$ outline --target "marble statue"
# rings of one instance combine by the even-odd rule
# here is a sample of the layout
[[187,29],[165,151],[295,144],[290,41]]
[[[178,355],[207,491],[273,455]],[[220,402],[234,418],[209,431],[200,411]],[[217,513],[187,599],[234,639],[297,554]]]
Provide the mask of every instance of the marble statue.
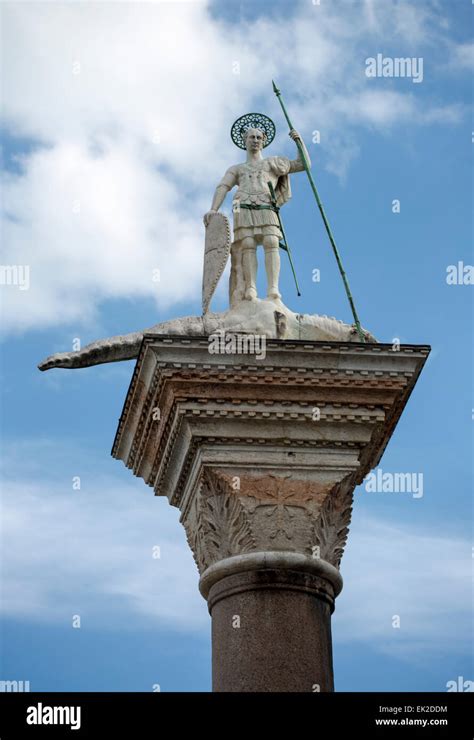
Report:
[[[210,211],[204,215],[204,225],[208,226],[211,215],[218,211],[228,193],[233,187],[238,186],[233,201],[234,240],[231,249],[231,270],[229,296],[231,308],[243,300],[253,300],[257,298],[256,278],[257,274],[257,246],[262,245],[265,253],[265,265],[267,281],[267,299],[280,299],[279,285],[280,261],[280,242],[282,236],[277,215],[271,201],[270,182],[273,187],[279,208],[291,198],[289,173],[304,172],[305,168],[300,154],[294,161],[282,156],[262,157],[262,150],[266,145],[267,134],[259,128],[249,127],[244,132],[242,137],[247,153],[246,162],[232,166],[226,172],[216,189]],[[299,140],[309,161],[307,150],[298,132],[292,128],[289,135],[295,142]]]
[[[246,162],[229,167],[216,189],[210,209],[203,218],[207,233],[204,259],[203,284],[203,310],[201,316],[187,316],[160,323],[138,332],[98,340],[80,350],[54,354],[39,363],[38,368],[43,371],[54,368],[77,368],[137,358],[144,334],[207,336],[218,331],[226,333],[258,334],[271,339],[354,342],[361,341],[356,327],[326,316],[295,313],[283,304],[279,288],[281,228],[275,205],[279,208],[291,198],[290,173],[302,172],[304,168],[300,147],[309,161],[309,156],[300,134],[292,128],[289,135],[298,146],[299,156],[294,160],[281,156],[262,157],[262,150],[273,141],[275,130],[273,122],[261,114],[247,114],[234,123],[231,134],[234,143],[246,151]],[[208,311],[210,300],[230,254],[231,260],[229,291],[229,309],[218,314]],[[257,294],[257,248],[260,244],[264,248],[267,285],[267,296],[261,300]],[[227,194],[234,186],[238,186],[233,201],[233,239],[231,244],[227,218],[218,212]],[[376,342],[375,338],[364,328],[363,333],[365,341]],[[274,190],[276,204],[272,199],[269,182]]]

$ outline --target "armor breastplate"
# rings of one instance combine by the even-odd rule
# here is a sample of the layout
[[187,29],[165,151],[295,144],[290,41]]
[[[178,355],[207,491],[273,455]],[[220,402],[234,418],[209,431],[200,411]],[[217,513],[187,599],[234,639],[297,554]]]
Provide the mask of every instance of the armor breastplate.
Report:
[[238,178],[238,189],[235,194],[234,201],[251,204],[269,204],[271,200],[268,184],[269,180],[275,188],[278,178],[273,173],[267,163],[264,161],[256,165],[243,164],[239,167]]

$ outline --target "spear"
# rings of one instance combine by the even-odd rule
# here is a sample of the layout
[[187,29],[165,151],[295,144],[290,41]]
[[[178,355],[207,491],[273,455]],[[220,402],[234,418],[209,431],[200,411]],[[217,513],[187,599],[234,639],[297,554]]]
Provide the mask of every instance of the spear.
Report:
[[[300,140],[296,140],[297,147],[307,175],[327,232],[337,263],[343,282],[349,302],[357,332],[361,341],[365,343],[365,339],[357,313],[345,271],[326,215],[313,178],[307,158]],[[273,89],[279,101],[290,130],[294,128],[290,119],[278,88],[272,79]]]

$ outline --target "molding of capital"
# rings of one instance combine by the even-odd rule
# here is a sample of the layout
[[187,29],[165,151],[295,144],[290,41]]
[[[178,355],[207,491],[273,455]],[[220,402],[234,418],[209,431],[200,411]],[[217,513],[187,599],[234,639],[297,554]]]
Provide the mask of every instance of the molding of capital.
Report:
[[270,570],[275,571],[279,570],[307,573],[317,577],[324,585],[323,587],[333,599],[342,591],[342,578],[337,568],[321,559],[306,556],[300,553],[279,551],[268,551],[243,554],[224,559],[208,567],[202,574],[199,585],[201,594],[207,599],[211,588],[220,581],[227,577],[252,571]]

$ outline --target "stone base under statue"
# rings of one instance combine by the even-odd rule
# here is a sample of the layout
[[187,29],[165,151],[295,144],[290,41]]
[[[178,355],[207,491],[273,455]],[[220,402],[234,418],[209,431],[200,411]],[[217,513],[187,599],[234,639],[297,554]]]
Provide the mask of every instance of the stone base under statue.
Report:
[[[207,336],[217,331],[261,335],[269,339],[288,339],[295,340],[360,342],[355,326],[346,324],[334,318],[312,314],[299,314],[292,311],[278,299],[257,299],[243,300],[231,309],[217,313],[208,312],[203,316],[189,316],[162,322],[142,331],[98,340],[78,351],[58,353],[47,358],[38,364],[38,368],[43,371],[55,368],[75,369],[104,363],[135,359],[138,355],[144,335]],[[370,332],[363,330],[367,342],[377,342]]]

